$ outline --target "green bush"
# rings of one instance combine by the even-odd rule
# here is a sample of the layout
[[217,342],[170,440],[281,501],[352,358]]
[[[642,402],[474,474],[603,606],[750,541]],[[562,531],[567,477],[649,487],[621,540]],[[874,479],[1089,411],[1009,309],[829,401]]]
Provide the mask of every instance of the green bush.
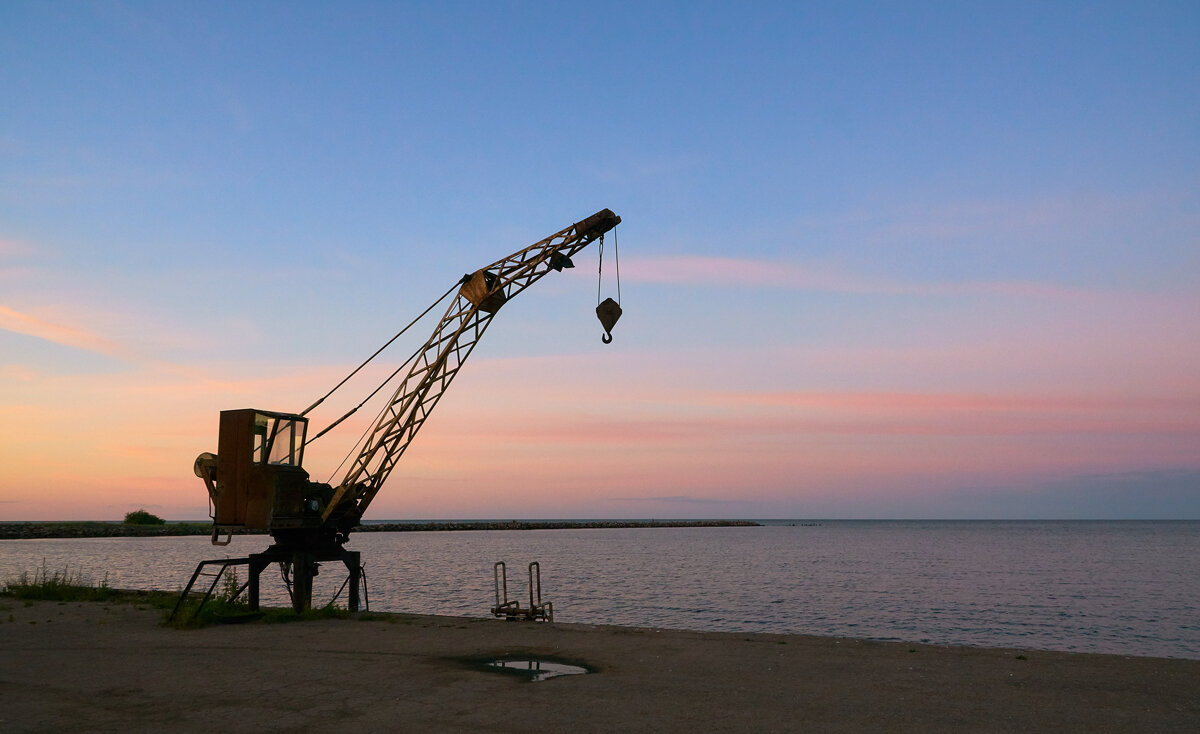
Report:
[[143,525],[161,525],[165,524],[165,520],[142,509],[127,513],[123,519],[124,524]]

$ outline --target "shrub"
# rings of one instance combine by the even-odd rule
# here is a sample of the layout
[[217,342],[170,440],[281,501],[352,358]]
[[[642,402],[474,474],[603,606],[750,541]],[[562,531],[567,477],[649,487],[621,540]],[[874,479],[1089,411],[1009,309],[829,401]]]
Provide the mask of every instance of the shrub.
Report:
[[165,520],[142,509],[127,513],[123,519],[124,524],[143,525],[161,525],[165,524]]

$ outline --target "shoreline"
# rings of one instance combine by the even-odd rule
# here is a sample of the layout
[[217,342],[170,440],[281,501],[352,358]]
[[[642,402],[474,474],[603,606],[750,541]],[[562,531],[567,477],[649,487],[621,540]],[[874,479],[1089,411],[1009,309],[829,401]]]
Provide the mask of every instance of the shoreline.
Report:
[[[57,731],[87,720],[96,731],[209,731],[216,720],[228,731],[317,731],[348,726],[370,730],[491,731],[833,731],[1200,731],[1200,661],[987,648],[970,648],[791,635],[696,632],[564,623],[536,624],[477,618],[372,613],[365,621],[353,619],[223,625],[184,631],[160,626],[162,610],[121,602],[32,602],[0,597],[0,726],[6,731]],[[478,664],[501,657],[520,657],[581,666],[591,672],[535,682]]]
[[[993,650],[1009,651],[1022,656],[1033,654],[1070,655],[1096,655],[1129,659],[1170,660],[1189,661],[1200,665],[1200,657],[1123,652],[1004,646],[958,642],[911,641],[894,637],[855,636],[774,630],[763,631],[706,629],[665,625],[658,627],[608,622],[558,622],[558,626],[619,630],[653,629],[656,633],[665,633],[767,637],[799,637],[827,640],[839,640],[847,643],[988,651]],[[0,611],[13,602],[24,603],[29,602],[62,604],[75,602],[117,605],[153,606],[164,611],[173,609],[179,596],[179,590],[102,587],[102,595],[94,597],[73,597],[71,602],[35,596],[25,597],[6,589],[0,579]],[[344,617],[376,621],[377,617],[391,620],[418,617],[445,620],[508,621],[491,615],[423,614],[405,611],[379,611],[367,608],[353,614],[338,607]],[[289,607],[275,607],[263,604],[261,610],[291,612]],[[193,602],[199,598],[200,592],[194,590],[189,596]],[[1200,697],[1200,682],[1196,693]]]
[[[352,532],[418,532],[496,530],[606,529],[644,528],[743,527],[760,527],[761,523],[745,520],[637,520],[559,521],[515,521],[439,521],[417,522],[379,522],[356,526]],[[158,537],[209,536],[213,530],[211,524],[198,522],[170,522],[160,525],[125,524],[119,521],[84,521],[70,522],[48,521],[28,521],[24,522],[0,522],[0,540],[97,538],[106,537]],[[268,535],[261,531],[234,531],[235,535]]]

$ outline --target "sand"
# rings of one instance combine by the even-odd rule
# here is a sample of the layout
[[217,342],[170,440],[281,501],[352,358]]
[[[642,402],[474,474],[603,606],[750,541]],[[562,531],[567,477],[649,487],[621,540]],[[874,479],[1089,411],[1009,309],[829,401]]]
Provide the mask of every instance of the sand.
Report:
[[[334,620],[283,624],[250,623],[184,631],[161,627],[161,611],[119,603],[32,602],[0,597],[0,732],[130,731],[201,732],[415,731],[426,732],[840,732],[1031,731],[1200,732],[1200,661],[885,643],[792,635],[710,633],[390,614],[387,621]],[[589,666],[595,672],[534,682],[474,665],[469,660],[515,654]]]

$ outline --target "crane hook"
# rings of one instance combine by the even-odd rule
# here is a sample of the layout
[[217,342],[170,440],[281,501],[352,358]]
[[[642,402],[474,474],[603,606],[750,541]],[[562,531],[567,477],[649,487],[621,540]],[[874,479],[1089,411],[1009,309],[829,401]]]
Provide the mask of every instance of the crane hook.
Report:
[[613,298],[606,298],[596,309],[597,316],[606,332],[602,337],[603,343],[607,344],[612,342],[611,331],[622,314],[622,310],[619,304]]

